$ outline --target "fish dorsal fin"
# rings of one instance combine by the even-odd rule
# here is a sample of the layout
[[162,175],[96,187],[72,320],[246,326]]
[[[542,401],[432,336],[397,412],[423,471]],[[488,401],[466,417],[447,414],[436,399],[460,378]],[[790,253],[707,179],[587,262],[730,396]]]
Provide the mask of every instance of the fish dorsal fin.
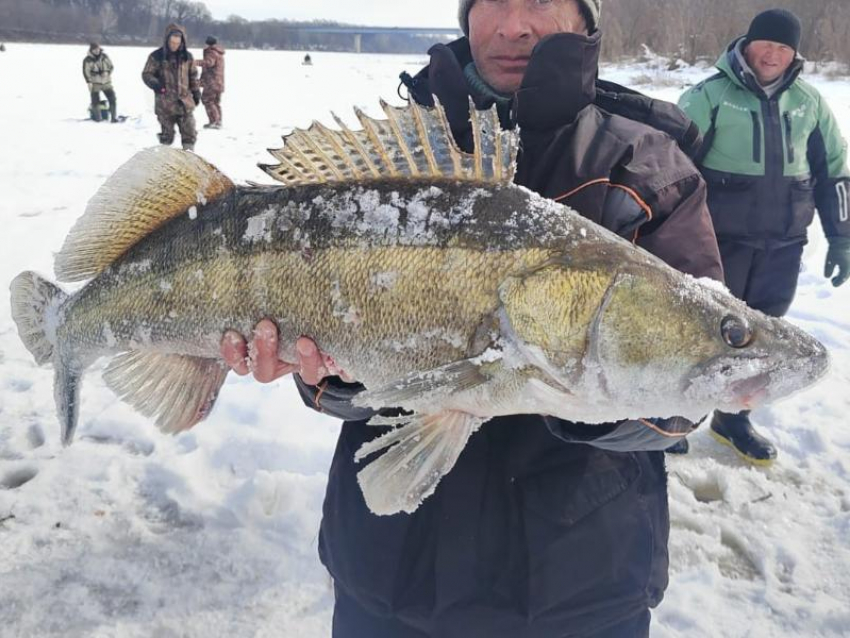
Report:
[[509,183],[514,177],[518,133],[502,129],[495,106],[479,112],[470,101],[470,115],[475,149],[472,154],[461,151],[454,140],[444,110],[439,103],[432,109],[411,102],[407,107],[394,107],[381,100],[386,119],[374,119],[354,109],[363,129],[353,131],[334,115],[339,130],[332,130],[315,121],[307,130],[297,129],[284,138],[284,148],[269,151],[280,163],[276,165],[259,165],[263,170],[276,180],[290,186],[310,184],[394,178],[418,178],[445,179],[491,183]]
[[194,206],[200,206],[216,199],[233,188],[233,183],[212,165],[193,153],[160,146],[139,152],[117,170],[97,192],[90,201],[84,214],[72,228],[55,260],[56,276],[61,281],[80,281],[96,276],[145,236],[172,219],[186,213]]

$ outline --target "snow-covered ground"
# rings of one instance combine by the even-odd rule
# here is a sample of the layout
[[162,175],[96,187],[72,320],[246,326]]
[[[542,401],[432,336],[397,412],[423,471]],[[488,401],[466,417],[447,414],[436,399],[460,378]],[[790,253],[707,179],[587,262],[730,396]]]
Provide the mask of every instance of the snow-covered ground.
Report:
[[[302,406],[289,379],[267,386],[230,377],[212,416],[195,430],[175,438],[162,435],[107,390],[97,370],[86,376],[77,442],[67,450],[60,447],[52,394],[52,370],[38,368],[20,341],[10,315],[8,293],[0,293],[0,637],[107,637],[328,636],[332,601],[329,579],[315,555],[323,488],[338,425]],[[692,454],[669,460],[671,516],[671,582],[664,602],[654,615],[653,637],[850,636],[850,428],[850,285],[836,291],[821,275],[826,243],[814,228],[790,319],[822,340],[833,353],[830,377],[814,388],[754,415],[780,448],[779,462],[769,470],[749,468],[701,429],[691,438]],[[86,47],[11,44],[0,56],[0,283],[29,268],[51,276],[53,255],[95,191],[118,166],[157,139],[152,94],[139,81],[147,49],[106,47],[116,66],[114,80],[121,112],[130,118],[120,125],[84,121],[88,97],[80,69]],[[376,115],[379,95],[396,102],[397,73],[419,69],[425,57],[315,53],[313,67],[303,67],[299,52],[228,52],[223,131],[201,131],[196,150],[236,180],[268,182],[255,163],[271,161],[264,149],[279,146],[281,134],[317,119],[328,122],[331,109],[353,123],[352,104]],[[648,80],[641,90],[674,101],[684,85],[711,73],[710,68],[661,73],[643,65],[605,68],[603,76],[627,84]],[[850,82],[834,82],[809,77],[827,98],[846,135],[850,137]],[[199,126],[207,121],[201,108],[196,113]]]

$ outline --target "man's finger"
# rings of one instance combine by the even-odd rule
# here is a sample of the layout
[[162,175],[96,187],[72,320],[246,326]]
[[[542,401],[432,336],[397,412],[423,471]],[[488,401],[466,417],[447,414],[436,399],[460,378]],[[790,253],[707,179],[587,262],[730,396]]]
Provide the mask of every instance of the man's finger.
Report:
[[249,370],[247,355],[247,344],[242,335],[235,331],[229,330],[223,336],[220,346],[220,353],[225,362],[233,371],[242,376],[248,374]]
[[269,320],[265,319],[258,323],[254,330],[252,344],[249,354],[255,379],[261,382],[267,383],[277,378],[277,372],[280,361],[278,357],[278,331],[276,325]]
[[315,343],[309,337],[300,337],[296,343],[296,349],[299,359],[300,375],[305,383],[312,385],[316,385],[327,375],[327,371],[324,366],[322,357]]

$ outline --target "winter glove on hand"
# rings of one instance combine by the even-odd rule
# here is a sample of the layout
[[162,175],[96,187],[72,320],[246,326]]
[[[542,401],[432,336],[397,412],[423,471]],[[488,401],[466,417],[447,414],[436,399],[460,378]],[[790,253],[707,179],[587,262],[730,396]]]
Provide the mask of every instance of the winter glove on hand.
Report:
[[[828,237],[829,245],[825,263],[824,276],[827,278],[831,278],[833,286],[838,287],[850,279],[850,237]],[[838,276],[832,277],[836,266],[838,269]]]
[[198,92],[197,90],[192,92],[192,96],[195,104],[196,106],[200,103],[201,99],[201,95],[199,91]]

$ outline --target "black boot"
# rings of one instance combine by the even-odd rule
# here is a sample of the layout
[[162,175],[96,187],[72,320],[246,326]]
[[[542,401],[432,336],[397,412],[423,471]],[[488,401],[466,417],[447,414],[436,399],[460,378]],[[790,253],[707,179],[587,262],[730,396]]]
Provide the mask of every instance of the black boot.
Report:
[[749,418],[750,411],[745,411],[735,414],[715,411],[710,425],[711,433],[716,440],[733,448],[742,458],[751,463],[764,466],[771,465],[777,456],[777,450],[771,442],[757,432],[752,425]]
[[664,451],[669,454],[683,455],[688,454],[689,450],[689,443],[686,437],[681,437],[675,444],[670,447],[666,448]]

